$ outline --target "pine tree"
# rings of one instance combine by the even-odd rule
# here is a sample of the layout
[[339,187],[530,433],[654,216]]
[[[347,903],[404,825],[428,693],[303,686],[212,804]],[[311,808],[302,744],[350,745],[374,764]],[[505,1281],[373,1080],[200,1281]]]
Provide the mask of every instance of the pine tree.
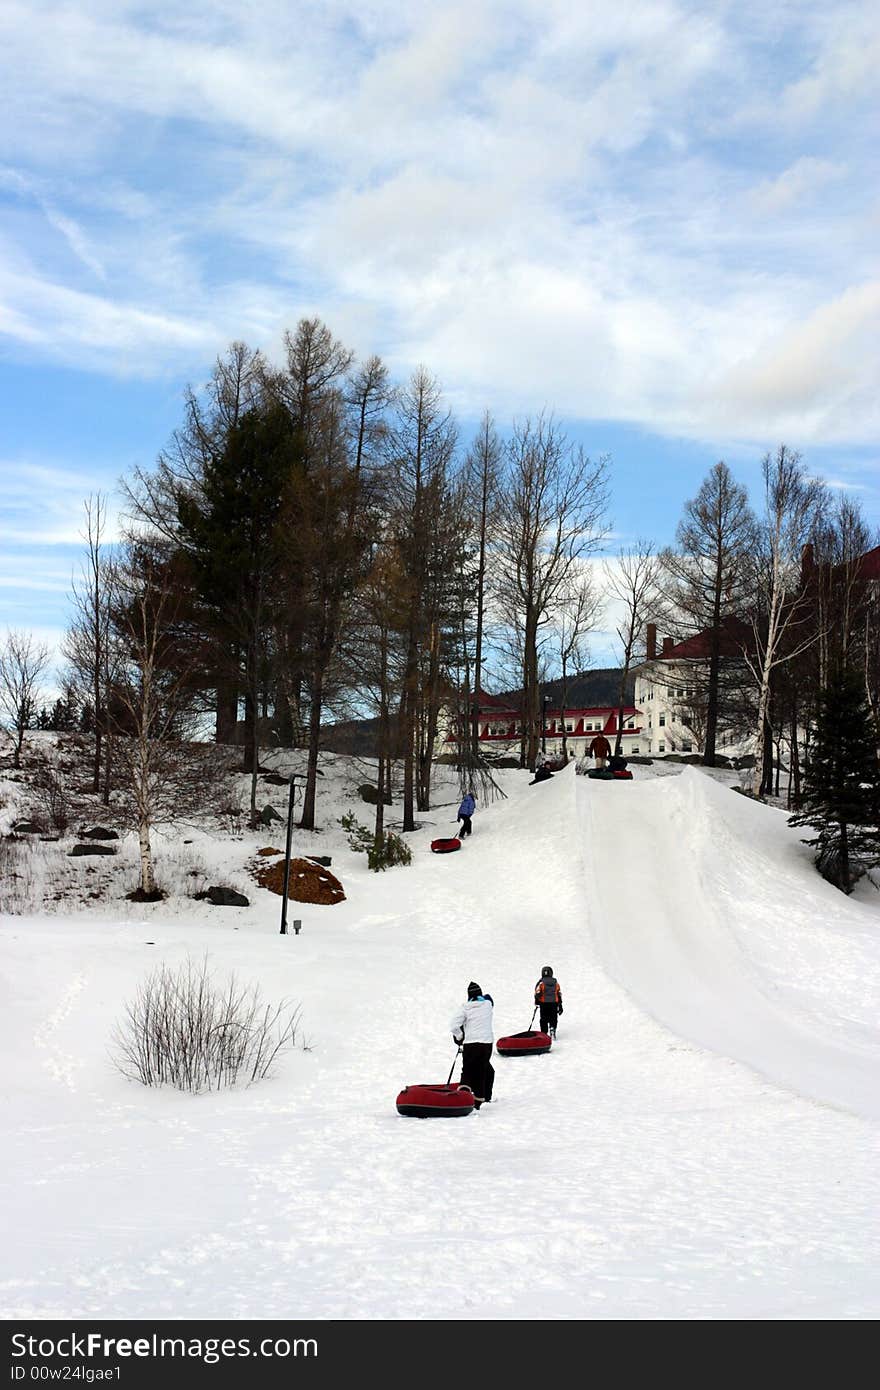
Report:
[[851,892],[857,875],[853,870],[853,859],[880,853],[880,765],[876,737],[863,685],[854,670],[839,667],[821,693],[804,782],[803,806],[790,820],[789,824],[812,826],[819,834],[804,842],[817,847],[816,862],[823,877],[846,893]]

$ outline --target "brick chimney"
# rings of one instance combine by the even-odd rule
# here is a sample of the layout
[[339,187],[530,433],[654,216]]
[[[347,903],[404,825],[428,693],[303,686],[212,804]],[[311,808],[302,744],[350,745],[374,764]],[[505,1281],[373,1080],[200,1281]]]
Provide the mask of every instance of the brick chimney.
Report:
[[674,639],[668,636],[663,638],[662,645],[662,655],[665,659],[671,655],[674,644]]
[[655,659],[656,653],[657,627],[655,623],[648,623],[646,631],[646,657],[648,661]]

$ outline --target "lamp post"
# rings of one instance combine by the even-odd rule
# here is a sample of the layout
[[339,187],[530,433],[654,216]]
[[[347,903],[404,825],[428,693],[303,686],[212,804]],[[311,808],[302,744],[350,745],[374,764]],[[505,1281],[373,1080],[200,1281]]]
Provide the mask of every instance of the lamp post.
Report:
[[295,782],[297,774],[293,773],[290,777],[288,811],[285,854],[280,934],[287,934],[287,915],[292,833],[293,814],[295,795]]

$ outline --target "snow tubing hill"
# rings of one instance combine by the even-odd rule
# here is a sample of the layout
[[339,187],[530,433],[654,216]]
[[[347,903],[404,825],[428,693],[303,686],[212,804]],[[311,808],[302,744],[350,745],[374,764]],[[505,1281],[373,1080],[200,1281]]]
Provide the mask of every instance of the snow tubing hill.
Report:
[[547,1053],[551,1050],[552,1040],[549,1034],[539,1031],[526,1030],[497,1040],[496,1049],[499,1055],[510,1057],[540,1055]]
[[461,846],[461,841],[455,836],[450,838],[439,838],[432,841],[430,847],[432,852],[437,853],[448,853],[460,850]]
[[419,1084],[406,1086],[397,1096],[396,1105],[398,1113],[404,1116],[417,1118],[458,1117],[471,1114],[474,1109],[474,1096],[469,1087],[454,1083],[443,1085]]

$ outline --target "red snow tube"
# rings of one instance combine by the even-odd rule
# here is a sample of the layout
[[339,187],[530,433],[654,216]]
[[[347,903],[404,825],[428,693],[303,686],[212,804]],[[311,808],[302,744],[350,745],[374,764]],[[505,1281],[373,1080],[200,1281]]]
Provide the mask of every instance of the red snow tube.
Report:
[[407,1085],[397,1096],[396,1104],[398,1113],[404,1116],[421,1118],[466,1116],[474,1111],[474,1095],[469,1087],[454,1083],[433,1085],[425,1084]]
[[511,1057],[531,1055],[539,1055],[547,1053],[551,1050],[552,1042],[550,1035],[541,1031],[526,1030],[522,1032],[499,1039],[496,1044],[496,1049],[499,1055]]
[[633,780],[633,774],[627,770],[615,770],[612,774],[613,779],[626,780]]
[[456,837],[450,838],[440,838],[431,842],[431,851],[437,853],[450,853],[461,849],[461,841]]

